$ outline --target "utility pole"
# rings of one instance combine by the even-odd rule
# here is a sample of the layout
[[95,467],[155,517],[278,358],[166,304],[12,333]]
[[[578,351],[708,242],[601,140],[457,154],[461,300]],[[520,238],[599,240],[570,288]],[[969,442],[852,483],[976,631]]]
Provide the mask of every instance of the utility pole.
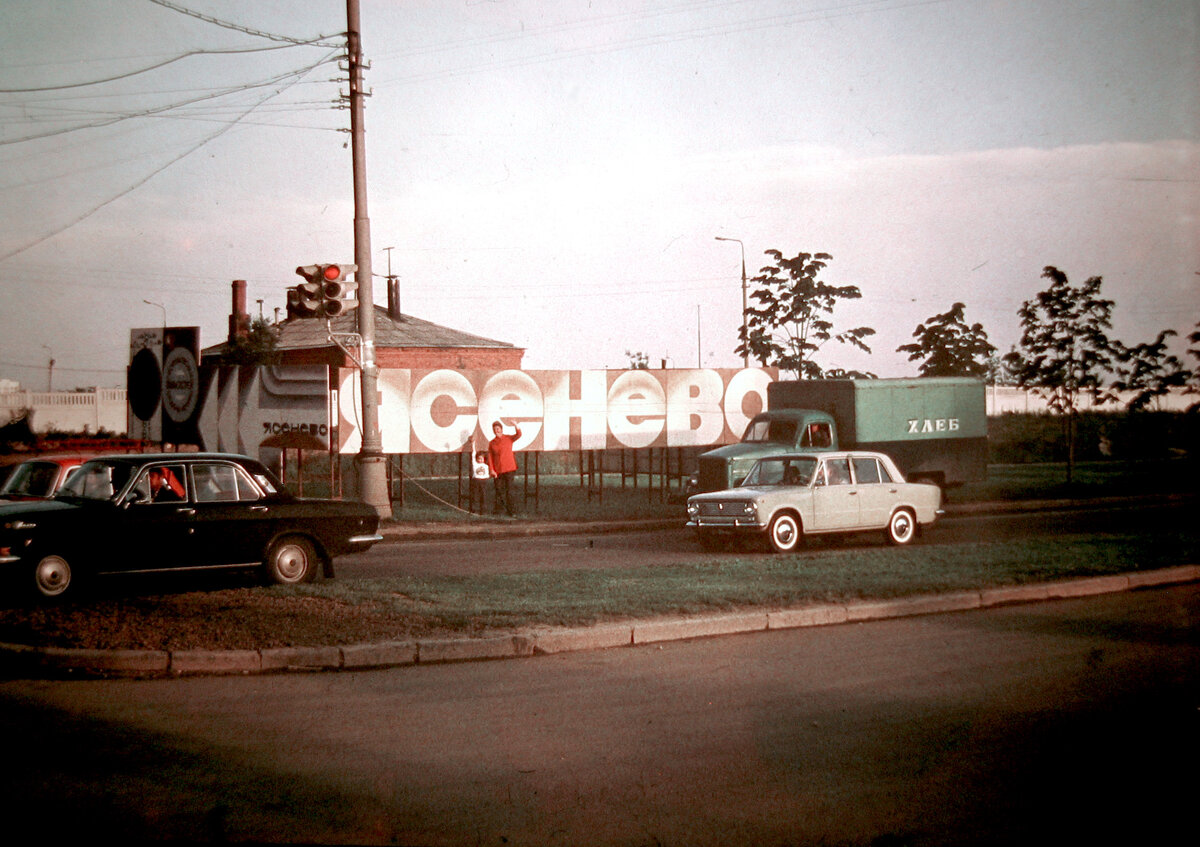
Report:
[[347,24],[349,87],[355,216],[354,227],[356,278],[359,293],[358,330],[362,340],[361,359],[362,434],[359,458],[359,497],[382,517],[391,518],[391,504],[379,425],[378,402],[378,370],[375,358],[375,318],[372,280],[370,231],[367,200],[363,76],[359,0],[347,0]]

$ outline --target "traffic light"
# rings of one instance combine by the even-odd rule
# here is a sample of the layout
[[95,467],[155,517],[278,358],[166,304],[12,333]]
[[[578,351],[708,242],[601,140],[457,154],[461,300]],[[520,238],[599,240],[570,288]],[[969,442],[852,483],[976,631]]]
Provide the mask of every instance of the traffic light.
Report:
[[322,264],[296,267],[296,273],[307,281],[289,290],[289,303],[293,308],[294,313],[301,317],[321,316],[332,317],[342,314],[357,307],[357,282],[349,279],[349,275],[357,271],[356,264]]
[[323,285],[323,305],[325,314],[332,317],[353,310],[358,306],[357,295],[358,283],[349,279],[350,274],[356,273],[358,267],[354,264],[322,265]]
[[322,314],[323,286],[321,280],[321,266],[298,266],[295,272],[307,281],[287,290],[289,311],[299,317],[315,317]]

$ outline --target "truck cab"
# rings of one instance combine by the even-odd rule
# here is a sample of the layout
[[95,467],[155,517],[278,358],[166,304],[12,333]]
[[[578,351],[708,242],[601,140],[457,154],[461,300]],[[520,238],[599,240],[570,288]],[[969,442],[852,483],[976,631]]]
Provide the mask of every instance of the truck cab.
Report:
[[736,487],[761,457],[782,452],[813,453],[835,451],[839,449],[836,425],[832,416],[819,410],[797,409],[783,409],[763,412],[751,419],[740,442],[709,451],[700,456],[696,491],[713,491]]

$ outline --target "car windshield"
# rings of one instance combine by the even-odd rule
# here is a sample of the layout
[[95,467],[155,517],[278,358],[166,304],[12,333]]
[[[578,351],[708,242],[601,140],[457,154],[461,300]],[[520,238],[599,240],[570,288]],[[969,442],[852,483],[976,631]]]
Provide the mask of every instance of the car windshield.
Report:
[[796,421],[764,419],[755,419],[749,424],[742,439],[743,443],[772,443],[792,445],[795,440],[797,426]]
[[84,464],[71,475],[61,488],[58,497],[72,497],[91,500],[110,500],[122,491],[135,467],[121,461],[93,460]]
[[53,488],[58,476],[58,466],[55,462],[41,461],[28,461],[20,464],[0,489],[0,496],[11,495],[24,495],[46,497],[53,493]]
[[810,457],[795,457],[793,458],[774,458],[760,460],[750,472],[743,484],[748,486],[761,485],[783,485],[804,486],[809,484],[817,464],[817,459]]

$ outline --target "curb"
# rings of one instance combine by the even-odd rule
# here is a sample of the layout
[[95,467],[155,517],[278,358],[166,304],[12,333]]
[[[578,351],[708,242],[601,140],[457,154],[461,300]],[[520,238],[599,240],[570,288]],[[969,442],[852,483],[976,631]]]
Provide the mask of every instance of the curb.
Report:
[[809,627],[873,621],[1118,593],[1129,590],[1177,585],[1200,581],[1200,565],[1185,565],[1153,571],[892,599],[811,605],[788,609],[647,620],[580,628],[549,628],[483,638],[405,641],[331,647],[306,647],[229,651],[159,651],[62,649],[0,644],[0,670],[6,678],[53,675],[106,676],[198,676],[372,669],[485,660],[522,658],[566,652],[640,646],[662,642]]

